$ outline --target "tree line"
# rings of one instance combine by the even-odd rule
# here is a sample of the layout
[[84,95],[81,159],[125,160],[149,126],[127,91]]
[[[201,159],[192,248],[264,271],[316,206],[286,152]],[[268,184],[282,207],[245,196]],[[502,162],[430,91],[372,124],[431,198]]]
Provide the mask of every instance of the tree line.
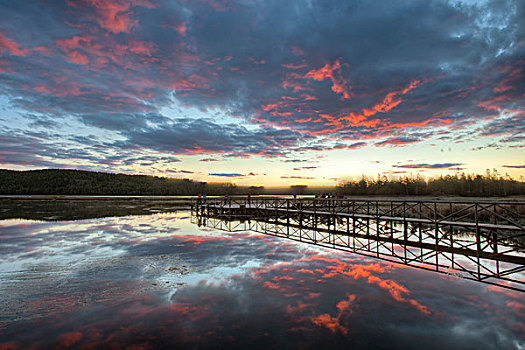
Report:
[[344,182],[337,186],[337,192],[347,195],[375,195],[408,196],[433,195],[434,196],[449,195],[481,197],[525,195],[525,182],[515,180],[507,175],[504,177],[495,172],[491,173],[488,170],[486,175],[473,174],[459,174],[442,176],[426,180],[419,176],[413,177],[404,176],[398,179],[389,179],[384,176],[379,176],[374,180],[369,180],[365,175],[358,181],[352,181]]
[[199,193],[206,193],[212,195],[220,195],[226,193],[235,193],[237,185],[229,183],[210,183],[194,181],[187,179],[177,179],[143,175],[129,175],[75,170],[53,169],[25,171],[0,170],[0,194],[7,195],[195,195]]
[[[209,195],[275,194],[316,194],[320,190],[303,185],[295,185],[287,188],[275,189],[266,189],[262,186],[238,186],[232,183],[210,183],[190,180],[141,175],[129,175],[75,170],[51,169],[24,171],[4,170],[0,169],[0,195],[196,195],[200,193]],[[370,179],[363,175],[360,180],[343,182],[334,187],[321,190],[344,195],[395,196],[447,195],[488,197],[497,196],[525,195],[525,182],[514,180],[508,176],[504,177],[495,172],[484,175],[459,174],[442,176],[426,180],[419,176],[413,177],[406,176],[396,179],[389,179],[385,176],[379,176],[375,179]]]

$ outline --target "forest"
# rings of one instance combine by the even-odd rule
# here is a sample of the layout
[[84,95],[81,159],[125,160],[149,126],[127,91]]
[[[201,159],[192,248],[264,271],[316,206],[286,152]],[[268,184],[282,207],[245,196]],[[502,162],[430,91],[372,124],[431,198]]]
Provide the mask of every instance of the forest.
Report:
[[338,185],[337,192],[346,195],[377,195],[400,196],[418,196],[427,195],[436,196],[447,195],[477,197],[500,197],[521,195],[525,195],[525,182],[515,180],[508,176],[503,177],[496,172],[490,173],[488,170],[486,175],[459,174],[442,176],[426,180],[419,176],[413,177],[407,176],[392,180],[380,175],[374,180],[369,180],[365,175],[358,181],[354,181],[344,182]]
[[210,183],[193,181],[188,179],[177,179],[143,175],[130,175],[74,170],[52,169],[25,171],[0,170],[0,195],[134,195],[194,195],[200,193],[214,194],[235,193],[236,185],[229,183]]
[[0,195],[196,195],[204,192],[208,195],[274,194],[316,194],[320,192],[330,192],[348,196],[443,196],[494,197],[517,196],[525,195],[525,182],[513,179],[508,176],[502,176],[495,172],[484,175],[459,174],[442,176],[426,180],[419,176],[413,177],[408,176],[392,179],[382,176],[372,179],[362,176],[360,180],[343,182],[335,187],[316,188],[300,185],[278,188],[265,188],[261,186],[238,186],[233,183],[211,183],[196,181],[189,179],[178,179],[144,175],[132,175],[61,169],[49,169],[25,171],[5,170],[0,169]]

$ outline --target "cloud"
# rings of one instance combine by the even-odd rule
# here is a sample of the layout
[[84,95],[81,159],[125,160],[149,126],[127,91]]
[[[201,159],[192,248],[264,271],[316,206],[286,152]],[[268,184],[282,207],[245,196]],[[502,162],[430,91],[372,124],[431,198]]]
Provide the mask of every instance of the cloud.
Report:
[[409,164],[393,165],[392,167],[398,168],[417,169],[455,169],[453,170],[464,169],[462,168],[457,168],[460,166],[465,164],[463,163],[438,163],[430,164],[424,163],[420,163],[418,164]]
[[342,94],[344,99],[349,99],[351,95],[350,94],[348,86],[347,88],[348,82],[342,76],[341,64],[340,60],[335,60],[332,64],[328,63],[321,68],[317,69],[313,69],[305,74],[304,78],[308,78],[312,79],[316,81],[321,81],[328,77],[332,82],[332,91],[339,94]]
[[282,176],[279,178],[284,179],[309,179],[307,180],[315,179],[315,177],[311,177],[295,176]]
[[[19,130],[7,129],[0,133],[0,164],[5,166],[22,165],[34,168],[74,168],[82,170],[102,171],[115,172],[116,167],[123,173],[130,173],[137,166],[147,167],[150,171],[159,168],[171,168],[174,163],[182,162],[175,156],[162,153],[152,154],[147,150],[142,149],[124,150],[119,147],[114,147],[93,135],[83,136],[72,136],[55,133],[37,131],[29,132],[23,132]],[[43,123],[39,117],[35,117],[34,125]],[[48,123],[45,118],[43,122]]]
[[[182,170],[174,170],[168,169],[168,170],[161,171],[165,173],[183,174],[192,174],[196,173],[194,171]],[[152,166],[154,163],[151,164]],[[147,164],[147,165],[151,165],[149,164]]]
[[508,168],[513,168],[520,169],[525,168],[525,165],[503,165],[503,167]]
[[417,143],[422,141],[421,139],[412,137],[394,137],[396,138],[391,138],[378,142],[374,143],[376,147],[403,147],[412,144]]
[[311,170],[319,168],[318,166],[305,166],[301,167],[294,168],[292,169],[296,171],[307,170]]
[[338,333],[338,332],[344,335],[348,335],[348,330],[339,323],[339,319],[334,317],[332,317],[328,314],[323,314],[311,318],[312,323],[318,326],[324,327],[329,329],[334,333]]
[[127,118],[117,123],[136,123],[137,127],[121,131],[122,135],[126,136],[126,141],[114,143],[116,147],[129,148],[139,146],[173,154],[188,155],[200,155],[221,154],[232,157],[250,155],[274,156],[288,153],[292,147],[299,143],[306,141],[309,137],[292,131],[262,128],[255,130],[249,130],[243,126],[231,124],[218,124],[210,119],[177,119],[173,121],[158,121],[156,125],[152,127],[143,126],[146,120],[142,118]]
[[[391,148],[415,145],[423,140],[446,135],[456,143],[461,129],[475,129],[471,136],[505,138],[505,147],[519,147],[523,138],[524,84],[523,5],[517,0],[456,5],[452,2],[430,1],[385,4],[380,1],[359,2],[287,1],[248,2],[235,0],[227,1],[68,0],[51,3],[25,2],[0,6],[0,77],[2,81],[0,92],[12,107],[23,114],[39,114],[47,116],[38,123],[39,128],[50,130],[67,116],[104,132],[117,132],[120,137],[112,146],[127,151],[134,148],[188,155],[221,154],[225,157],[281,156],[296,152],[340,150],[357,150],[368,145]],[[232,117],[238,118],[235,124],[223,120]]]
[[209,173],[208,175],[212,176],[227,177],[245,177],[262,175],[266,175],[267,174],[262,174],[250,172],[246,174],[236,173]]
[[27,56],[28,54],[28,50],[21,47],[21,45],[13,40],[7,37],[1,32],[0,33],[0,52],[5,51],[9,52],[11,55],[18,56]]
[[[407,344],[433,342],[437,348],[462,349],[466,343],[476,348],[511,348],[522,341],[523,305],[519,293],[502,293],[495,288],[473,288],[475,283],[416,269],[402,268],[393,264],[260,234],[218,231],[203,227],[191,227],[184,213],[165,215],[114,217],[91,220],[48,222],[9,221],[0,223],[2,230],[1,252],[7,261],[19,261],[21,268],[8,263],[9,272],[3,275],[14,291],[5,296],[5,315],[15,315],[24,322],[8,320],[0,345],[22,348],[69,346],[82,347],[154,347],[164,343],[174,347],[229,347],[233,344],[268,344],[278,348],[287,348],[302,342],[315,347],[344,348],[350,343],[361,348],[381,348],[387,339],[390,349],[405,349]],[[34,291],[34,279],[26,279],[29,268],[32,275],[45,274],[39,283],[38,296]],[[57,273],[49,273],[49,266],[58,255],[64,266],[53,265]],[[75,283],[63,285],[63,278],[75,279]],[[488,309],[492,310],[482,319],[478,316]],[[78,262],[78,254],[89,258]],[[423,310],[440,310],[427,315]],[[107,278],[116,273],[120,278]],[[471,330],[458,333],[458,328]],[[268,332],[260,332],[262,324]],[[29,326],[33,332],[24,332]]]
[[142,6],[151,8],[156,7],[148,0],[138,1],[106,0],[82,0],[78,1],[66,0],[66,2],[70,7],[85,11],[86,7],[95,9],[96,15],[87,15],[94,20],[103,28],[111,32],[116,33],[124,32],[129,33],[132,27],[138,24],[131,17],[132,11],[131,6]]
[[207,175],[213,176],[224,177],[242,177],[246,176],[246,175],[238,173],[211,173]]
[[309,160],[305,159],[304,160],[302,159],[287,159],[282,162],[287,163],[297,163],[306,162]]

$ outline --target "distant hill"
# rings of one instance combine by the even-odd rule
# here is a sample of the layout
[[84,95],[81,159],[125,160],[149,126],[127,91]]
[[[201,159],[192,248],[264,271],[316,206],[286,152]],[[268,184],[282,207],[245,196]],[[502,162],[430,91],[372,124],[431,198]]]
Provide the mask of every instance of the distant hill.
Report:
[[186,179],[176,179],[142,175],[129,175],[75,170],[53,169],[20,171],[8,170],[0,170],[0,194],[7,195],[192,195],[200,193],[214,194],[235,193],[236,186],[232,184],[198,182]]
[[265,194],[270,195],[287,194],[312,195],[322,193],[337,193],[341,195],[352,196],[443,196],[492,197],[525,196],[525,182],[490,174],[486,176],[460,174],[443,176],[426,180],[419,177],[406,177],[390,180],[385,177],[379,177],[375,180],[364,177],[358,181],[341,182],[337,187],[310,187],[303,185],[275,188],[265,188],[261,186],[237,186],[231,183],[210,183],[194,181],[189,179],[178,179],[141,175],[130,175],[74,170],[52,169],[25,171],[0,170],[0,195],[196,195],[203,192],[208,195],[241,194]]

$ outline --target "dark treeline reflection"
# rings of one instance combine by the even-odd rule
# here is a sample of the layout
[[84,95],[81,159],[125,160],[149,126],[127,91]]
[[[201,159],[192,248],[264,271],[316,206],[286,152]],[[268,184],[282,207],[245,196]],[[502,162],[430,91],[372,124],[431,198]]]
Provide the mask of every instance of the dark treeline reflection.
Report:
[[183,208],[189,206],[189,199],[182,199],[142,198],[138,197],[132,198],[107,198],[99,200],[95,199],[67,197],[68,198],[34,198],[0,198],[0,220],[11,219],[25,219],[51,221],[64,220],[76,220],[97,218],[127,216],[130,215],[150,215],[156,213],[161,213],[172,212]]

